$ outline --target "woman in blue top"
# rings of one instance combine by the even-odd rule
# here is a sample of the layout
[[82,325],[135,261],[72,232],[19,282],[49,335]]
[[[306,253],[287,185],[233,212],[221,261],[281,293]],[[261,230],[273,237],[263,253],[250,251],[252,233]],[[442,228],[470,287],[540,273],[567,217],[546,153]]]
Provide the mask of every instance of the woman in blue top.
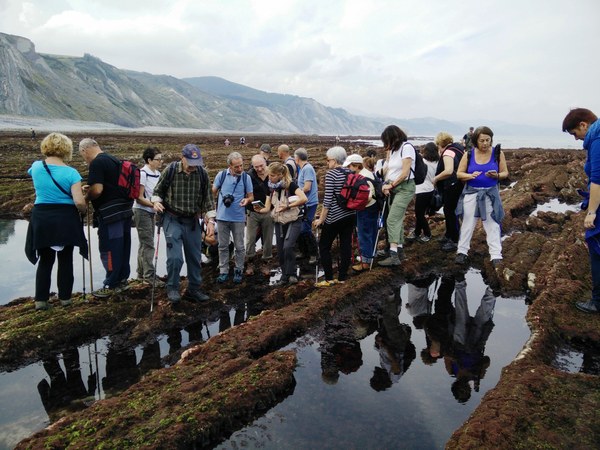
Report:
[[62,306],[70,306],[73,283],[73,247],[78,246],[82,255],[87,258],[87,243],[79,213],[85,213],[86,205],[81,186],[81,177],[75,169],[66,165],[65,161],[70,161],[72,157],[72,141],[67,137],[58,133],[51,133],[41,142],[41,153],[46,157],[45,161],[35,161],[27,173],[32,176],[36,197],[27,233],[26,252],[29,260],[34,264],[39,260],[36,276],[35,301],[35,310],[47,310],[51,283],[51,274],[55,258],[58,257],[58,269],[57,273],[58,297]]
[[[584,168],[586,174],[589,178],[589,200],[587,204],[587,213],[584,220],[584,227],[586,231],[586,240],[589,249],[592,277],[592,299],[586,302],[577,302],[576,307],[583,312],[600,314],[600,220],[597,215],[600,204],[600,122],[595,114],[587,108],[577,108],[570,111],[564,119],[562,129],[572,135],[577,140],[582,140],[584,149],[587,150],[587,158]],[[585,200],[582,209],[586,209]]]
[[494,267],[498,266],[502,259],[501,232],[501,224],[504,214],[498,188],[498,181],[508,177],[508,171],[505,158],[498,145],[495,149],[492,145],[493,133],[491,129],[485,126],[480,126],[474,132],[472,138],[474,147],[463,155],[457,170],[457,178],[466,183],[465,187],[459,201],[456,211],[457,216],[462,216],[462,221],[456,259],[457,263],[462,264],[466,263],[472,235],[478,218],[481,218],[485,232],[491,260]]

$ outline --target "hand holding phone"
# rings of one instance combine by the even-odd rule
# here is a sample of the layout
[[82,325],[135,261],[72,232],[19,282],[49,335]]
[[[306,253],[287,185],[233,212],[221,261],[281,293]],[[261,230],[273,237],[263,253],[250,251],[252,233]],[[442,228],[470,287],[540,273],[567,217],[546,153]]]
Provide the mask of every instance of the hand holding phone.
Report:
[[486,172],[486,176],[492,178],[498,178],[498,172],[495,170],[490,170]]
[[262,201],[258,200],[257,201],[253,201],[252,204],[255,211],[258,210],[262,209],[266,206],[265,205]]

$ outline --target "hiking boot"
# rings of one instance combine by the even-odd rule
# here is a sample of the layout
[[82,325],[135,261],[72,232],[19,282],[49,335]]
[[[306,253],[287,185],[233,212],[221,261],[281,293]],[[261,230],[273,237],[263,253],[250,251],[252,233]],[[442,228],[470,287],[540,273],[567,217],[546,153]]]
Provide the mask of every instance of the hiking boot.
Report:
[[383,267],[398,266],[401,264],[400,258],[399,257],[398,252],[390,251],[389,253],[389,257],[383,260],[378,262],[378,265]]
[[243,274],[241,269],[237,269],[237,267],[234,271],[233,281],[235,284],[239,284],[242,283],[243,278]]
[[314,285],[318,288],[328,287],[333,285],[336,284],[334,280],[325,280],[318,282]]
[[110,288],[106,286],[103,287],[92,292],[92,295],[97,298],[105,298],[109,297],[115,293],[115,290]]
[[179,292],[176,290],[168,290],[167,295],[168,300],[172,303],[177,303],[181,300],[181,296]]
[[222,273],[217,277],[216,282],[220,284],[226,283],[228,280],[228,274],[226,273]]
[[61,299],[60,301],[60,305],[64,307],[72,305],[72,301],[71,299],[67,299],[65,300]]
[[430,241],[432,237],[424,235],[419,237],[418,236],[417,240],[422,243],[426,243]]
[[457,250],[457,243],[454,242],[450,240],[447,240],[441,247],[442,250],[448,252],[452,252]]
[[297,284],[298,282],[298,278],[295,276],[289,276],[288,281],[289,284]]
[[274,283],[274,286],[283,286],[288,284],[289,282],[289,278],[288,276],[282,275],[280,279]]
[[436,239],[441,245],[442,245],[451,240],[446,236],[444,235],[441,236]]
[[130,287],[128,281],[129,280],[122,280],[119,284],[119,285],[115,287],[113,291],[117,294],[125,291],[129,289]]
[[495,269],[499,267],[502,262],[502,259],[498,258],[494,259],[492,259],[491,262],[492,265]]
[[189,300],[196,302],[205,302],[211,299],[210,298],[210,297],[201,291],[199,290],[186,290],[183,295],[183,297]]
[[317,264],[317,257],[313,255],[312,257],[311,255],[308,261],[309,266],[310,265],[314,265]]
[[577,309],[586,313],[595,314],[596,314],[600,313],[600,305],[593,301],[591,300],[587,302],[577,302],[575,305]]
[[389,256],[389,250],[387,249],[377,250],[377,257],[384,257],[384,258]]
[[414,230],[410,230],[412,231],[404,238],[407,240],[414,240],[418,238],[415,233]]
[[50,307],[48,302],[46,301],[35,301],[35,310],[38,311],[44,311],[49,309]]
[[462,253],[458,253],[455,258],[455,263],[463,265],[467,263],[468,261],[468,257],[467,255]]

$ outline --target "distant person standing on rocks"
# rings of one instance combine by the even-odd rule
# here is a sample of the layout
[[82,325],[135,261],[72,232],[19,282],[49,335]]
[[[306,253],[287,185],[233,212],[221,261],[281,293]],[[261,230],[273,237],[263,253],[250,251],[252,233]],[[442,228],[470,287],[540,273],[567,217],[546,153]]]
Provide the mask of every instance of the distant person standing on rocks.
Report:
[[131,230],[131,223],[133,200],[124,196],[118,184],[120,173],[121,162],[115,157],[103,151],[94,139],[86,138],[79,143],[79,152],[89,166],[88,185],[83,186],[86,201],[91,201],[94,208],[94,222],[98,227],[98,237],[99,249],[102,263],[106,271],[106,276],[103,282],[103,287],[91,293],[96,297],[104,298],[127,289],[130,272]]
[[493,132],[488,126],[480,126],[473,133],[473,148],[465,152],[460,162],[457,172],[457,178],[465,182],[465,186],[457,206],[456,213],[457,217],[463,217],[455,262],[459,264],[466,264],[471,240],[477,221],[481,219],[485,233],[492,264],[496,269],[502,260],[501,225],[504,216],[504,212],[498,186],[500,180],[507,178],[509,174],[504,153],[500,150],[499,145],[493,147]]
[[151,199],[155,210],[160,213],[164,213],[163,220],[163,228],[167,245],[167,297],[173,303],[177,303],[182,299],[179,291],[180,279],[180,272],[184,262],[184,255],[187,268],[188,286],[183,296],[192,301],[200,302],[206,301],[210,298],[201,291],[201,270],[202,228],[198,222],[205,212],[214,209],[208,174],[203,167],[203,160],[200,149],[192,144],[188,144],[182,148],[181,161],[173,162],[162,172]]
[[240,137],[240,146],[244,146],[246,143],[245,137]]
[[34,129],[31,129],[31,140],[35,140],[36,138],[36,133]]
[[595,114],[587,108],[577,108],[570,111],[563,120],[562,128],[563,132],[567,132],[577,140],[583,140],[583,147],[587,152],[587,158],[584,168],[585,172],[589,179],[589,198],[583,201],[582,209],[588,209],[584,221],[585,235],[588,246],[590,258],[592,281],[592,299],[586,302],[577,302],[576,307],[583,312],[596,314],[600,313],[600,246],[597,239],[600,234],[600,219],[598,215],[598,209],[600,205],[600,122]]
[[462,144],[465,149],[469,149],[475,144],[472,139],[474,130],[474,127],[470,127],[468,132],[463,136],[463,139]]
[[155,278],[155,268],[153,263],[153,259],[155,251],[154,240],[155,218],[156,212],[151,201],[155,186],[158,182],[160,175],[159,169],[162,165],[162,156],[159,150],[154,147],[147,147],[142,156],[145,164],[140,170],[140,190],[139,197],[133,205],[134,219],[135,226],[138,234],[139,242],[137,265],[137,272],[138,280],[143,282],[152,284],[155,279],[157,287],[163,287],[163,282]]
[[64,162],[72,160],[72,142],[67,136],[57,133],[51,133],[41,142],[41,151],[46,160],[34,162],[27,173],[32,176],[36,197],[27,233],[26,252],[28,259],[34,264],[39,260],[36,276],[35,291],[35,310],[47,310],[50,293],[52,269],[56,258],[58,258],[58,270],[57,275],[58,297],[62,306],[70,306],[74,279],[73,272],[73,248],[78,245],[80,254],[84,257],[88,258],[88,247],[79,213],[85,213],[86,205],[81,186],[81,177],[77,171]]
[[228,138],[226,138],[224,142],[225,147],[226,146],[229,146],[230,144],[230,142]]

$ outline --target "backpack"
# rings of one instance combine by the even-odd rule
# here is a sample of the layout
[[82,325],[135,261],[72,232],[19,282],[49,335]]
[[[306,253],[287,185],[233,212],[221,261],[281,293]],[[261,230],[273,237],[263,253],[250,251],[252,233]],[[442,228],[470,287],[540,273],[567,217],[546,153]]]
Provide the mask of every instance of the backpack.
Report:
[[368,183],[369,179],[357,173],[355,173],[347,169],[343,169],[345,173],[345,178],[343,186],[339,194],[336,195],[336,201],[341,208],[347,210],[355,210],[359,211],[365,209],[371,197],[370,192],[370,188]]
[[120,160],[115,157],[110,155],[113,160],[119,166],[119,174],[117,187],[121,197],[126,199],[133,200],[137,199],[139,197],[140,189],[140,169],[132,162],[128,160]]
[[[166,180],[166,186],[165,193],[167,193],[173,181],[177,166],[177,161],[175,161],[170,163],[165,170],[167,171],[166,177],[165,182]],[[202,166],[198,167],[198,171],[200,179],[200,191],[199,193],[201,196],[203,187],[209,182],[209,178],[207,172]],[[202,199],[202,206],[205,206],[206,199]]]
[[378,210],[381,211],[386,200],[386,196],[383,192],[382,188],[384,181],[378,173],[374,173],[374,180],[369,180],[373,185],[375,193],[374,198],[377,204]]
[[[444,151],[449,150],[454,151],[453,162],[453,171],[452,175],[448,178],[444,180],[438,181],[438,188],[442,191],[447,187],[455,185],[458,181],[456,175],[457,169],[465,151],[464,147],[460,144],[455,142],[449,145]],[[443,152],[441,157],[440,157],[436,171],[436,176],[444,171],[445,167],[443,159],[444,154]]]
[[[425,180],[428,172],[427,167],[420,153],[415,149],[415,167],[414,171],[411,166],[411,172],[413,172],[414,180],[416,185],[422,184]],[[401,153],[403,148],[406,143],[401,146]],[[410,143],[409,145],[413,146]]]

